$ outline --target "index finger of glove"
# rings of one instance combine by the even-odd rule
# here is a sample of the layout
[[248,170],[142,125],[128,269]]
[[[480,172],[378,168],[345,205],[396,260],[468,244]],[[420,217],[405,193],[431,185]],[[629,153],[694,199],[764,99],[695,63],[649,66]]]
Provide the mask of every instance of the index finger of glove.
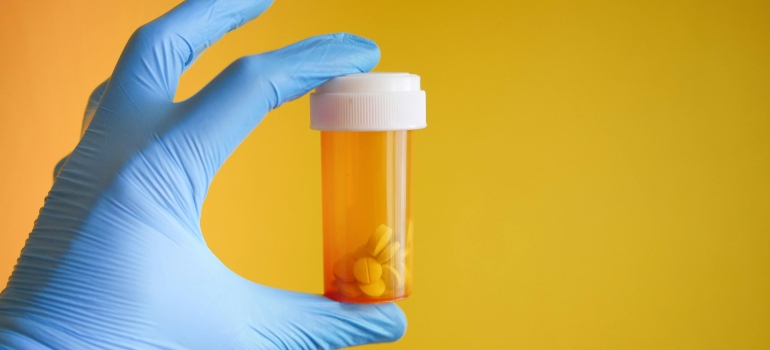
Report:
[[272,0],[187,0],[157,19],[137,29],[130,39],[124,50],[112,76],[116,83],[120,84],[120,88],[135,99],[146,101],[163,101],[172,102],[174,97],[180,76],[202,52],[227,33],[254,19],[271,5]]

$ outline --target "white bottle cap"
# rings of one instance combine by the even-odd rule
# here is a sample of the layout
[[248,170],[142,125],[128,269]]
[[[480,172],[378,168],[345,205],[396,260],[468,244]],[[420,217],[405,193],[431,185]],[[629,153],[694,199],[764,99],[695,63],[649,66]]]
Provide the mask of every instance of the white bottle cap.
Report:
[[377,131],[421,129],[426,127],[426,98],[425,91],[420,90],[420,76],[406,73],[359,73],[333,78],[321,85],[310,96],[311,129],[331,131]]

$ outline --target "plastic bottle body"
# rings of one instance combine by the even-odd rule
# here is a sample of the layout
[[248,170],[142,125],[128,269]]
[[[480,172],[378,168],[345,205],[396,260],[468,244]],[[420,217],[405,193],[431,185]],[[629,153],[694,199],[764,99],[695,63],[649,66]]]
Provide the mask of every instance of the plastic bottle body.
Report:
[[394,131],[321,131],[322,163],[323,228],[324,260],[324,288],[326,296],[339,301],[361,303],[379,303],[403,299],[411,295],[414,227],[411,215],[410,194],[411,131],[398,130]]

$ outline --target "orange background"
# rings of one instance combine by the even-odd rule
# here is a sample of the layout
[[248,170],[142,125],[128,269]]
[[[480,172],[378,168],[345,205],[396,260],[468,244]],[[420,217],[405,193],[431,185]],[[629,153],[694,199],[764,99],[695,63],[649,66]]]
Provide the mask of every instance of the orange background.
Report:
[[[371,348],[583,348],[770,349],[770,61],[770,3],[766,1],[426,1],[292,1],[278,0],[265,15],[228,36],[208,51],[182,79],[178,98],[189,97],[236,57],[276,48],[315,34],[346,31],[373,38],[384,52],[378,70],[420,73],[428,97],[429,127],[414,134],[415,290],[401,305],[409,318],[408,334],[400,342]],[[0,2],[0,277],[8,276],[50,186],[53,165],[76,145],[87,96],[108,75],[133,29],[170,9],[178,1],[4,0]],[[308,129],[308,102],[306,96],[271,113],[227,162],[213,184],[203,211],[202,229],[211,248],[234,271],[261,284],[314,293],[322,292],[319,134]]]

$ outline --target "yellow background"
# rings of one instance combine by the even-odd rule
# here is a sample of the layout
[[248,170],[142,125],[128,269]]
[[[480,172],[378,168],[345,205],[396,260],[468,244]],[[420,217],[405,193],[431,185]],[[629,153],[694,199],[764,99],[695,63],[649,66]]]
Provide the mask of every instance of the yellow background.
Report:
[[[205,54],[181,81],[179,98],[189,97],[236,57],[277,48],[315,34],[346,31],[376,39],[383,52],[378,71],[405,71],[421,75],[428,95],[429,128],[416,133],[414,156],[414,212],[416,223],[415,295],[400,304],[410,320],[407,335],[399,343],[372,348],[511,348],[534,349],[581,348],[754,349],[770,347],[770,3],[766,1],[470,1],[362,0],[277,1],[265,15],[226,37]],[[53,1],[1,0],[0,9],[0,277],[8,276],[51,183],[52,166],[75,146],[87,95],[109,74],[132,30],[172,7],[178,1]],[[306,96],[273,112],[232,156],[212,184],[201,223],[211,249],[233,270],[257,282],[288,289],[317,293],[322,292],[319,133],[308,129],[308,101]]]

